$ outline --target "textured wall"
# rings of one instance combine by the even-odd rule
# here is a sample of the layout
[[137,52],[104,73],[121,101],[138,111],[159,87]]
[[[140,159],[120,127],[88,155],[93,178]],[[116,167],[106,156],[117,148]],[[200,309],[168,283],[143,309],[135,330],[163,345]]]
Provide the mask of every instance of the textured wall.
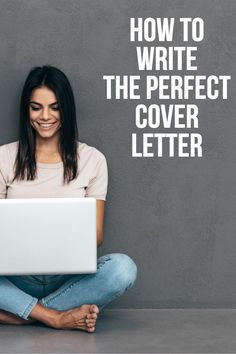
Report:
[[[109,168],[109,188],[106,208],[105,241],[98,253],[123,252],[129,254],[138,265],[139,275],[135,287],[110,306],[131,307],[236,307],[235,257],[236,239],[236,194],[235,190],[236,172],[236,148],[235,92],[236,24],[236,2],[224,0],[165,0],[161,1],[69,0],[30,0],[6,1],[0,0],[0,111],[0,144],[6,143],[17,139],[17,126],[19,97],[25,76],[32,66],[47,64],[58,66],[68,75],[74,89],[77,107],[80,140],[98,148],[106,155]],[[134,46],[129,41],[129,17],[149,17],[202,17],[205,21],[205,38],[198,56],[199,73],[207,75],[211,73],[232,75],[230,86],[230,98],[226,101],[198,101],[200,116],[200,131],[204,140],[204,157],[199,159],[161,158],[140,159],[131,157],[131,134],[134,130],[134,101],[106,101],[105,96],[105,86],[101,76],[105,74],[138,74]]]

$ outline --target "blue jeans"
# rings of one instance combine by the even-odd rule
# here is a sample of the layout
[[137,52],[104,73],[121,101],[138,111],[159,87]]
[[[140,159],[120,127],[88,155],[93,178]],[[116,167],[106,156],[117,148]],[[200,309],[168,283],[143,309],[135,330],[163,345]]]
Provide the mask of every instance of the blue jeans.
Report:
[[131,258],[125,254],[115,253],[111,253],[98,258],[97,267],[97,272],[92,274],[64,275],[54,275],[0,276],[0,309],[10,312],[22,318],[27,320],[30,313],[36,304],[39,303],[46,307],[62,311],[81,306],[84,304],[96,304],[101,309],[113,300],[121,295],[134,284],[137,274],[137,267]]

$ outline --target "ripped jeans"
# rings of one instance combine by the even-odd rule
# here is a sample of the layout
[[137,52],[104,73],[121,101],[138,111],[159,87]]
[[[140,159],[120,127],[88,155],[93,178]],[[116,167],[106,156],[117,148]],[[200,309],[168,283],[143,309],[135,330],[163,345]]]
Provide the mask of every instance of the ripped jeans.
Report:
[[36,304],[39,303],[46,307],[62,311],[81,306],[84,304],[96,304],[101,309],[113,300],[120,296],[127,290],[133,286],[137,275],[137,269],[136,265],[130,257],[124,254],[118,253],[111,253],[98,258],[97,265],[97,272],[92,274],[64,275],[54,275],[0,276],[0,310],[5,310],[27,320],[30,313]]

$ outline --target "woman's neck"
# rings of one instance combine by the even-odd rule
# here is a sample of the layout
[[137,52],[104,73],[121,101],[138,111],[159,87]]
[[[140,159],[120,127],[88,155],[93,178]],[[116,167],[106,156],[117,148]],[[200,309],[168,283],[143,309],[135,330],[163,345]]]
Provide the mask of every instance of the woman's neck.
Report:
[[60,149],[59,148],[59,141],[58,137],[48,139],[44,138],[37,137],[36,140],[36,152],[37,152],[49,155],[50,154],[54,154],[59,153]]
[[46,163],[57,163],[62,161],[60,152],[59,147],[59,143],[58,139],[52,139],[54,138],[47,139],[37,138],[36,141],[36,152],[35,150],[36,157],[35,155],[36,159],[37,162]]

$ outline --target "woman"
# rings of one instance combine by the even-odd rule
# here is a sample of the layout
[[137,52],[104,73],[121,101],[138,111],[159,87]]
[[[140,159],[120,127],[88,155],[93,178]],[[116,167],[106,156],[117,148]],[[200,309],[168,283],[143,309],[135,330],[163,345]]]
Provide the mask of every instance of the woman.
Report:
[[[20,132],[18,141],[0,146],[0,198],[66,197],[95,197],[97,212],[97,245],[102,244],[103,234],[104,205],[107,191],[107,169],[106,160],[103,154],[95,148],[78,141],[75,105],[72,89],[68,80],[63,72],[53,66],[44,66],[31,69],[23,88],[20,106]],[[94,332],[97,318],[100,310],[110,302],[122,294],[135,283],[137,268],[131,258],[124,254],[115,253],[99,257],[97,264],[97,272],[93,274],[33,276],[0,276],[0,323],[11,324],[26,324],[39,321],[50,327],[61,329],[77,329]]]

